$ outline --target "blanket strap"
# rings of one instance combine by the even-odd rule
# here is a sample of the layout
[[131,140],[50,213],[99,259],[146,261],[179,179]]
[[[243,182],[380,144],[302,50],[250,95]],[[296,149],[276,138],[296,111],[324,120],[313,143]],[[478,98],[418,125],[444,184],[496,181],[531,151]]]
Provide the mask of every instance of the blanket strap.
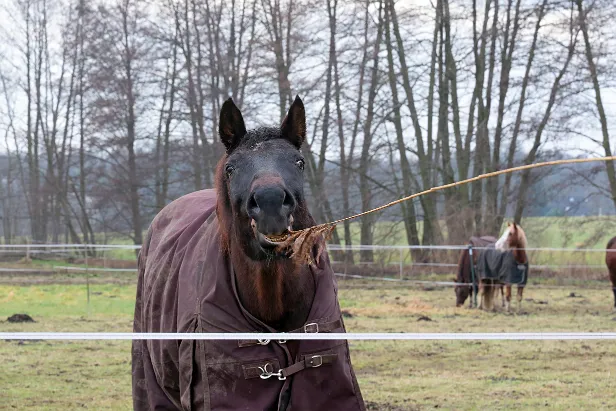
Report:
[[[295,363],[288,367],[276,370],[275,365],[269,362],[257,368],[261,372],[258,376],[262,379],[268,379],[272,377],[278,377],[278,380],[285,381],[287,377],[309,368],[317,368],[323,365],[328,365],[336,361],[338,354],[315,354],[311,355],[305,355],[303,359]],[[255,378],[255,373],[253,372],[249,374],[245,373],[245,379]]]
[[[312,333],[327,332],[331,332],[342,327],[342,323],[340,319],[334,321],[321,323],[313,322],[305,324],[303,327],[290,331],[290,333]],[[256,345],[265,345],[269,344],[270,340],[267,339],[263,340],[238,340],[238,347],[246,347]],[[278,343],[285,343],[286,341],[282,340]]]

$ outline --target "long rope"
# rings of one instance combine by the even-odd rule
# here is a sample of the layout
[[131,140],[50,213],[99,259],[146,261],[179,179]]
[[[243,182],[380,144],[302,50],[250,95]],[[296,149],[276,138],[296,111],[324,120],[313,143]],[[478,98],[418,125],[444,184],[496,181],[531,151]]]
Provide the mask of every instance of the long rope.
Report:
[[435,187],[404,197],[381,206],[347,217],[342,218],[334,221],[316,226],[319,227],[334,225],[353,219],[358,218],[376,212],[427,194],[462,185],[488,178],[519,171],[549,166],[553,166],[566,164],[581,163],[604,161],[612,161],[616,160],[616,156],[610,156],[608,157],[578,159],[569,159],[549,161],[545,162],[525,165],[497,171],[483,174],[467,179],[456,182]]
[[[319,239],[324,237],[328,240],[337,224],[371,214],[424,195],[470,183],[484,179],[514,172],[549,166],[554,166],[568,164],[583,163],[605,161],[612,161],[616,160],[616,156],[594,158],[557,160],[525,165],[487,173],[453,183],[437,186],[399,199],[366,211],[330,222],[317,225],[301,230],[291,232],[285,241],[281,242],[277,248],[281,253],[290,248],[293,256],[309,263],[312,262],[312,250],[314,245],[319,243]],[[324,249],[324,245],[320,244],[318,248],[317,259]]]

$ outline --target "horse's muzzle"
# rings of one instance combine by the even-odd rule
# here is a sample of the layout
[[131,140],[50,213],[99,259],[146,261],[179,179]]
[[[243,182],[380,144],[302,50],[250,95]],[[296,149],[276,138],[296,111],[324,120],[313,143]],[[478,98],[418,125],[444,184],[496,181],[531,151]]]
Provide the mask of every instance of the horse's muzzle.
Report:
[[296,207],[296,202],[292,194],[283,187],[277,185],[273,186],[258,187],[252,192],[247,203],[247,213],[253,222],[257,232],[270,238],[265,241],[264,245],[269,245],[267,241],[276,243],[271,238],[284,235],[289,231],[292,222],[291,215]]

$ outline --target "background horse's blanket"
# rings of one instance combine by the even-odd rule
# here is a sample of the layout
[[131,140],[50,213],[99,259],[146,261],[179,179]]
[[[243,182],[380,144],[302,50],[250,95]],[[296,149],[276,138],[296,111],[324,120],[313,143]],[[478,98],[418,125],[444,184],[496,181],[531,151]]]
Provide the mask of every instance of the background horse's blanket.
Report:
[[[484,236],[480,237],[472,236],[470,239],[470,244],[474,247],[479,247],[483,248],[492,247],[492,249],[497,241],[498,240],[494,237],[490,236]],[[479,251],[481,250],[476,250]]]
[[[291,357],[284,343],[273,341],[265,345],[236,341],[144,341],[134,340],[132,352],[134,410],[277,410],[283,393],[290,387],[289,410],[366,410],[350,361],[347,341],[300,341],[297,359]],[[276,332],[248,313],[239,301],[233,272],[229,262],[220,249],[219,228],[215,212],[216,196],[214,190],[204,190],[183,196],[164,208],[152,222],[138,260],[139,274],[133,332]],[[315,278],[316,293],[307,324],[318,323],[322,331],[345,332],[337,299],[337,289],[327,255],[323,253],[316,265],[306,266],[300,275],[311,275]],[[282,382],[275,377],[260,379],[263,370],[274,372],[294,364],[302,364],[306,367]],[[307,331],[316,331],[316,325],[308,325]]]
[[477,276],[482,279],[487,279],[506,284],[512,284],[525,285],[527,281],[528,263],[524,264],[518,264],[515,260],[513,251],[501,251],[494,248],[497,238],[485,236],[487,237],[471,237],[471,244],[475,247],[489,248],[473,251],[478,254],[476,267]]

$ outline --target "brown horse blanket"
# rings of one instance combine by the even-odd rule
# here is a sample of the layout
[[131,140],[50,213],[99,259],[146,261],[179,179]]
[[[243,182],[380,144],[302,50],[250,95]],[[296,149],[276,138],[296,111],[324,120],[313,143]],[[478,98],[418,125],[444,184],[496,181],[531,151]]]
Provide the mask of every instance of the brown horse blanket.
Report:
[[[134,410],[278,410],[283,396],[290,397],[288,411],[313,410],[366,410],[350,360],[348,341],[300,341],[297,358],[292,358],[283,341],[135,340],[132,347],[133,399]],[[220,245],[218,220],[215,213],[216,197],[214,190],[203,190],[181,197],[163,209],[152,222],[138,259],[138,282],[134,324],[134,332],[276,332],[244,310],[238,297],[233,270]],[[315,281],[316,293],[308,320],[302,332],[345,332],[337,297],[337,288],[327,254],[323,254],[317,263],[303,268],[302,275],[312,275]],[[261,378],[284,368],[290,376],[283,381],[275,377]]]
[[476,271],[478,278],[493,280],[500,283],[518,285],[525,285],[527,281],[528,263],[520,264],[516,262],[512,251],[506,251],[496,250],[494,247],[497,240],[493,237],[485,236],[487,237],[471,237],[471,244],[475,247],[480,247],[484,249],[474,250],[477,255]]

